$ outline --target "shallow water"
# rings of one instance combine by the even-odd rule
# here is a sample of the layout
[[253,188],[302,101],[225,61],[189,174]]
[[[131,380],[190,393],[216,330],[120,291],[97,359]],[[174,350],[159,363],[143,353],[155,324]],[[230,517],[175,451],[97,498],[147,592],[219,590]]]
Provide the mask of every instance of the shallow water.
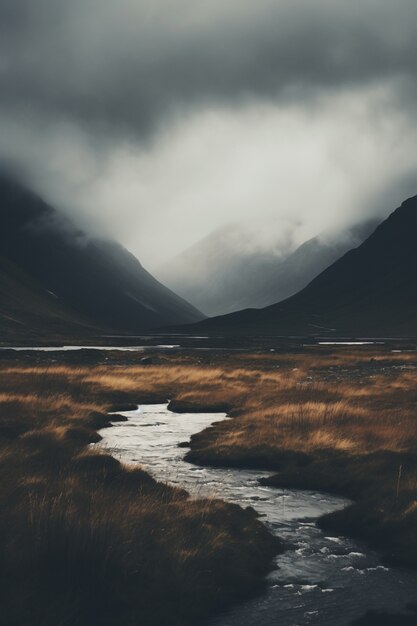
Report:
[[320,341],[319,340],[318,345],[325,346],[359,346],[380,345],[384,345],[383,342],[369,341]]
[[378,555],[357,542],[341,536],[328,536],[317,528],[315,521],[319,516],[345,506],[349,501],[318,492],[277,489],[260,485],[258,480],[269,472],[198,467],[182,461],[187,449],[177,447],[178,443],[189,440],[191,435],[226,417],[221,414],[176,414],[168,411],[167,405],[145,405],[134,411],[122,413],[130,418],[128,422],[118,422],[111,428],[100,431],[104,439],[99,445],[110,449],[113,455],[126,462],[139,463],[157,480],[183,487],[194,496],[218,496],[227,501],[255,508],[272,531],[292,544],[295,548],[276,558],[276,568],[268,578],[268,588],[266,593],[228,612],[211,622],[211,626],[298,626],[312,624],[323,626],[344,626],[370,609],[401,610],[408,602],[417,600],[417,575],[397,568],[389,569],[383,566]]
[[0,350],[27,351],[54,352],[78,351],[85,350],[112,351],[123,351],[127,352],[144,351],[150,349],[155,349],[166,350],[178,348],[181,346],[179,345],[157,345],[121,346],[105,346],[71,345],[64,346],[44,346],[26,347],[4,346],[0,347]]

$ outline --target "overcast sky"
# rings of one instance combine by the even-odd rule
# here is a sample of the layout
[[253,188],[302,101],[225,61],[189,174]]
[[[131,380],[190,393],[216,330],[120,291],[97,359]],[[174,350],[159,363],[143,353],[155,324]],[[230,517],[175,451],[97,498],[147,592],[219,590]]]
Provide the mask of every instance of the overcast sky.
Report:
[[151,270],[224,223],[247,221],[253,231],[253,246],[273,247],[282,240],[281,234],[291,229],[296,243],[324,229],[344,226],[366,215],[384,215],[408,196],[417,193],[417,1],[409,0],[117,0],[0,0],[0,158],[19,165],[33,185],[45,196],[91,228],[118,238]]

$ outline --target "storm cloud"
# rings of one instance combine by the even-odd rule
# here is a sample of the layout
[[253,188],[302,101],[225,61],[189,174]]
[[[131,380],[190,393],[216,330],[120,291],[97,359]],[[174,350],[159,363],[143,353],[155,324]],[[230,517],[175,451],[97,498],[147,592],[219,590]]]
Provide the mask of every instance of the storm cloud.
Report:
[[19,163],[42,193],[91,225],[115,234],[151,266],[181,250],[223,223],[238,219],[259,222],[259,241],[272,223],[278,231],[293,222],[299,240],[323,228],[356,219],[358,211],[383,214],[408,193],[417,192],[415,146],[417,65],[417,4],[412,0],[394,3],[383,0],[268,0],[250,1],[129,0],[0,0],[0,156]]
[[108,130],[143,133],[179,107],[191,107],[221,101],[241,102],[244,98],[303,98],[308,91],[397,78],[409,84],[403,86],[404,93],[414,84],[417,72],[417,4],[412,0],[393,3],[383,0],[354,0],[348,3],[337,0],[260,0],[255,3],[242,0],[191,2],[187,0],[121,0],[117,3],[108,0],[1,0],[1,106],[34,110],[45,116],[54,115]]

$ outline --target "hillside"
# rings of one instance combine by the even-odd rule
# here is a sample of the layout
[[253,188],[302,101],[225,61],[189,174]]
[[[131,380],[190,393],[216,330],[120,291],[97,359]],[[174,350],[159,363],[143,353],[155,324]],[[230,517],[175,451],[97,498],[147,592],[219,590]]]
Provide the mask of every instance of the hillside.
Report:
[[73,324],[99,329],[135,332],[166,324],[191,323],[203,318],[197,310],[161,284],[146,271],[135,257],[116,242],[90,237],[77,228],[74,224],[30,191],[5,176],[0,176],[0,221],[1,293],[0,311],[3,321],[2,329],[10,326],[31,328],[48,327],[52,320],[61,327]]
[[361,244],[380,222],[373,220],[359,224],[344,232],[324,233],[307,241],[290,253],[286,252],[279,254],[271,250],[251,248],[249,238],[253,236],[240,225],[236,224],[217,230],[162,267],[157,275],[167,285],[205,313],[212,316],[224,314],[248,308],[262,308],[294,295],[325,269],[349,250]]
[[195,327],[204,332],[253,333],[286,335],[290,334],[305,335],[316,334],[374,336],[394,335],[417,336],[417,196],[406,201],[380,225],[370,237],[359,247],[350,251],[333,264],[296,295],[279,303],[260,310],[250,309],[205,321]]
[[15,265],[0,256],[0,341],[8,342],[46,340],[50,337],[59,338],[71,334],[78,336],[82,336],[91,332],[88,322],[76,313],[61,305],[56,297],[49,293]]

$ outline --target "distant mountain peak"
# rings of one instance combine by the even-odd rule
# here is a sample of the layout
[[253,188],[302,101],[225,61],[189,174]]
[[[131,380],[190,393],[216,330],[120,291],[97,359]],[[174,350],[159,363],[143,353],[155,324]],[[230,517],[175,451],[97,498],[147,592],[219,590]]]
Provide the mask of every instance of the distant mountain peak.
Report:
[[[244,236],[237,225],[229,225],[224,229],[218,229],[161,268],[158,274],[162,281],[190,302],[209,315],[217,315],[231,312],[246,308],[261,308],[291,296],[304,287],[323,270],[353,247],[357,246],[375,229],[379,222],[375,219],[361,222],[344,231],[325,232],[305,242],[294,250],[293,247],[278,255],[274,250],[246,246],[244,238],[249,235],[244,228]],[[235,245],[242,239],[242,246]]]

